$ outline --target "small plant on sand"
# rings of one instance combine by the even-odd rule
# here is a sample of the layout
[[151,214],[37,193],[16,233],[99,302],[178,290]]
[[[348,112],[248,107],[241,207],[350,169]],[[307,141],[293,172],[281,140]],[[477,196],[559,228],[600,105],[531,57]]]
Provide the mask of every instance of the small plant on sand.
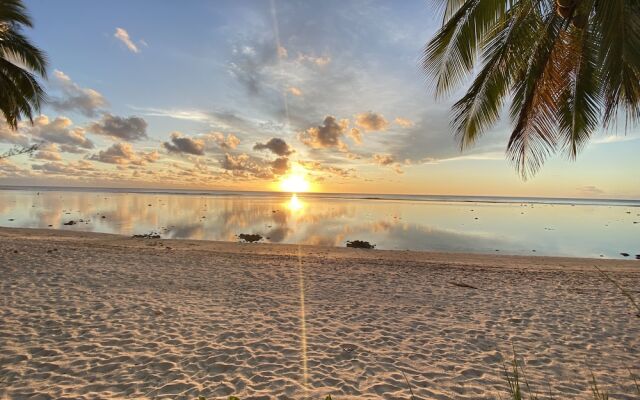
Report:
[[636,390],[638,395],[640,395],[640,383],[637,376],[632,373],[630,369],[629,371],[630,375],[634,382]]
[[637,311],[636,316],[640,317],[640,306],[635,300],[633,296],[625,289],[620,285],[620,283],[601,270],[598,266],[594,266],[595,269],[606,279],[616,286],[623,295],[628,298],[630,302],[634,307]]
[[[528,381],[523,367],[518,361],[515,347],[513,347],[513,359],[511,362],[510,368],[508,368],[506,363],[503,363],[503,367],[506,380],[507,379],[509,399],[516,400],[522,400],[526,399],[533,400],[542,400],[536,393],[532,391]],[[524,388],[528,393],[528,397],[526,397],[521,383],[521,379],[524,383]]]
[[592,378],[590,384],[594,400],[608,400],[609,398],[608,392],[604,391],[603,393],[598,386],[595,376],[591,370],[591,374]]

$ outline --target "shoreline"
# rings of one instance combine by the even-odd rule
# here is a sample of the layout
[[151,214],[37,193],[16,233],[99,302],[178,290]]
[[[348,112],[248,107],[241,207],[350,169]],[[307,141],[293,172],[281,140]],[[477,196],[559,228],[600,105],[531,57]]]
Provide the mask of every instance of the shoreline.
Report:
[[634,260],[601,260],[532,256],[485,255],[339,248],[298,245],[217,242],[186,240],[138,239],[118,235],[50,230],[0,228],[0,382],[0,398],[17,399],[34,397],[88,399],[152,398],[193,399],[201,395],[211,400],[235,395],[243,399],[278,398],[349,399],[409,398],[405,374],[417,399],[470,399],[504,397],[506,383],[502,366],[511,359],[512,344],[524,362],[528,380],[539,393],[547,393],[547,384],[558,398],[589,398],[590,369],[612,398],[633,399],[635,391],[628,369],[639,376],[640,320],[626,297],[591,266],[594,262],[637,298],[640,267]]
[[129,247],[138,247],[142,243],[161,242],[171,246],[171,250],[192,250],[229,253],[249,251],[253,254],[260,255],[281,254],[295,255],[302,248],[308,253],[355,258],[367,258],[433,263],[445,262],[457,265],[470,265],[486,267],[535,267],[548,269],[567,268],[574,270],[595,270],[594,266],[627,270],[631,272],[640,271],[640,260],[534,255],[521,255],[478,253],[444,252],[413,250],[357,249],[344,247],[315,245],[259,242],[254,243],[189,239],[157,239],[139,238],[118,234],[57,229],[0,227],[0,240],[14,238],[23,238],[33,240],[74,241],[96,244]]

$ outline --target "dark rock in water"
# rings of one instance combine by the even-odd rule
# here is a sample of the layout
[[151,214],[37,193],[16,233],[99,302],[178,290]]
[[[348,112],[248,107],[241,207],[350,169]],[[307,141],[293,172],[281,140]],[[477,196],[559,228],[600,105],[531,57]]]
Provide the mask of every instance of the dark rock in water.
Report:
[[106,216],[104,215],[101,216],[102,219],[106,219]]
[[76,221],[73,220],[63,223],[63,225],[72,226],[70,225],[75,225],[76,223]]
[[15,221],[13,220],[15,219],[12,218],[8,219],[8,221]]
[[621,252],[620,255],[622,255],[624,257],[629,257],[629,253]]
[[367,241],[355,240],[353,241],[347,241],[346,243],[346,247],[355,248],[372,249],[376,246],[371,244]]
[[635,257],[637,260],[640,260],[640,254],[636,254]]
[[238,235],[238,238],[245,241],[246,242],[250,243],[255,242],[262,240],[263,237],[259,234],[246,234],[242,233]]

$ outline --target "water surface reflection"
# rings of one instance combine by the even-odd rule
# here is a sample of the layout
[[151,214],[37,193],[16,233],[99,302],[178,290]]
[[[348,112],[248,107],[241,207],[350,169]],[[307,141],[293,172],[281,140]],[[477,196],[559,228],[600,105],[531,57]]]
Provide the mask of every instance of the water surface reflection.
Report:
[[[165,238],[236,241],[239,233],[260,233],[267,242],[343,246],[347,240],[366,240],[376,244],[379,249],[398,249],[517,254],[529,254],[619,258],[621,252],[640,255],[640,209],[624,205],[499,203],[395,200],[387,199],[325,198],[312,196],[192,195],[186,194],[50,191],[0,190],[0,225],[14,227],[49,228],[112,233],[130,235],[157,231]],[[72,220],[79,223],[72,226],[63,225]]]

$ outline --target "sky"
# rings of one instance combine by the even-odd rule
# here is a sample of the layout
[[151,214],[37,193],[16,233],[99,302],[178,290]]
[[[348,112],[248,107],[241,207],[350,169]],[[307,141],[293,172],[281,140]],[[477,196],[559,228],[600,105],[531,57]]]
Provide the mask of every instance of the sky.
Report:
[[49,55],[50,67],[46,86],[50,99],[32,125],[23,122],[17,132],[0,123],[0,153],[17,144],[41,143],[38,152],[0,161],[0,185],[43,185],[113,187],[254,190],[280,190],[282,181],[298,175],[310,182],[310,190],[326,192],[567,197],[640,198],[640,128],[598,133],[574,162],[561,155],[552,157],[535,177],[523,181],[504,155],[510,124],[506,119],[487,132],[474,147],[461,152],[450,128],[450,106],[461,92],[437,101],[419,65],[422,48],[439,26],[441,17],[428,1],[302,1],[268,0],[163,2],[114,0],[106,2],[27,0],[26,4],[35,22],[27,35]]

